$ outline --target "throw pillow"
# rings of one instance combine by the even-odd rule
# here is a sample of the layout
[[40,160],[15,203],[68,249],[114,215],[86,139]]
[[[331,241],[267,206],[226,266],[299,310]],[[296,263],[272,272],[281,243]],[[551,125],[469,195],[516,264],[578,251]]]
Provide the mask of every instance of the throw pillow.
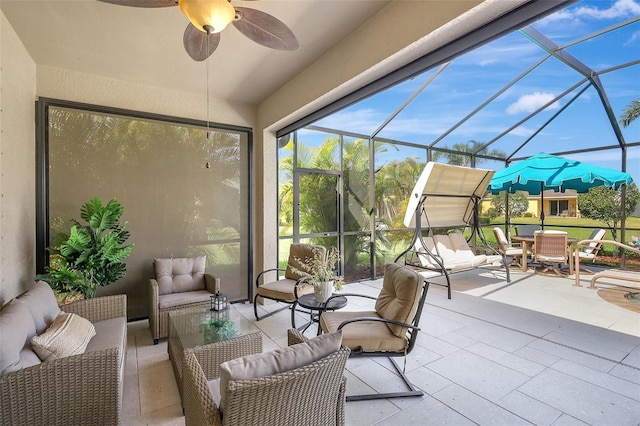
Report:
[[226,400],[227,383],[231,380],[243,380],[262,377],[292,370],[310,364],[339,350],[342,342],[342,330],[335,332],[315,337],[304,342],[287,347],[234,359],[221,364],[220,387],[220,410],[224,412],[224,407]]
[[57,316],[61,312],[52,289],[45,281],[39,281],[27,291],[16,298],[23,302],[30,311],[36,326],[36,335],[44,332]]
[[20,370],[23,366],[20,357],[20,353],[28,340],[29,336],[35,334],[35,326],[30,312],[27,306],[17,299],[13,299],[0,310],[0,336],[1,340],[0,349],[0,374],[8,373]]
[[92,337],[96,335],[94,325],[86,319],[76,314],[61,312],[45,332],[32,338],[31,342],[34,351],[42,361],[46,361],[84,353],[88,344]]

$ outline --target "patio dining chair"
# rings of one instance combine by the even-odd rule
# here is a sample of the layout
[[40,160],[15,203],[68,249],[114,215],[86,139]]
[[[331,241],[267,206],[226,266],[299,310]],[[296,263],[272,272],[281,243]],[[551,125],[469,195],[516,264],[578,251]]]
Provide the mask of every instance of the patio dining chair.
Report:
[[567,275],[555,265],[567,264],[569,261],[569,251],[567,245],[567,233],[563,231],[545,230],[540,230],[534,232],[534,251],[535,249],[534,259],[542,265],[536,271],[535,273],[544,274],[550,271],[559,276]]
[[497,227],[493,228],[494,235],[499,246],[499,251],[503,257],[509,257],[512,259],[508,264],[508,266],[514,265],[521,266],[521,260],[523,255],[530,256],[530,252],[528,249],[526,254],[523,254],[523,248],[514,246],[509,242],[501,228]]
[[342,330],[342,344],[351,349],[351,357],[387,357],[409,390],[400,392],[380,393],[347,396],[346,401],[353,401],[420,396],[424,394],[411,383],[392,357],[406,357],[414,348],[418,335],[420,319],[429,285],[417,272],[396,263],[385,264],[382,288],[377,298],[368,295],[344,293],[331,297],[358,297],[376,300],[374,311],[324,311],[320,317],[320,326],[325,334]]
[[[256,279],[256,293],[254,299],[254,314],[257,321],[275,314],[285,309],[291,309],[291,319],[292,327],[295,328],[295,314],[298,298],[304,294],[313,293],[314,290],[312,285],[305,285],[306,278],[293,269],[304,270],[301,264],[312,258],[318,253],[322,256],[326,256],[326,250],[324,246],[299,243],[293,243],[290,247],[290,252],[286,269],[276,268],[268,269],[259,273]],[[258,310],[257,302],[259,297],[276,301],[286,305],[259,317]],[[270,272],[283,273],[283,276],[271,281],[265,281],[266,274]]]

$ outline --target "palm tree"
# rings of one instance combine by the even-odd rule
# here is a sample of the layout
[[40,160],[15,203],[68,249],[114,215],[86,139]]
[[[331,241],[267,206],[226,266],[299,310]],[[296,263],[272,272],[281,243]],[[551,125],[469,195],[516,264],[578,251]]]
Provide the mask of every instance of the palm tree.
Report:
[[627,107],[623,112],[620,118],[620,122],[624,127],[628,127],[633,120],[637,119],[640,115],[640,97],[639,99],[633,100]]
[[[449,152],[435,151],[433,155],[433,160],[437,161],[444,156],[447,160],[448,164],[460,166],[470,167],[472,155],[482,154],[499,158],[506,158],[506,155],[503,151],[495,149],[489,151],[484,142],[471,140],[465,143],[456,143],[451,150],[456,152]],[[476,163],[482,162],[483,158],[477,158]],[[447,145],[443,148],[449,149]]]

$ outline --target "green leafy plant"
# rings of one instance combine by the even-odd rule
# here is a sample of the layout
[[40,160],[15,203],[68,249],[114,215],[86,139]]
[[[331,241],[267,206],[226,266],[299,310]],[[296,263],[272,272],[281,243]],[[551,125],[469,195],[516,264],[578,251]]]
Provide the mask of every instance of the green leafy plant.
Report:
[[306,278],[308,283],[315,285],[322,282],[334,281],[334,285],[336,290],[342,289],[344,282],[344,277],[335,275],[335,269],[340,257],[340,253],[336,247],[332,246],[327,252],[325,257],[322,251],[316,247],[313,247],[313,257],[308,257],[304,259],[295,258],[299,263],[302,269],[299,269],[291,265],[291,269],[295,272]]
[[104,207],[99,197],[95,197],[81,207],[81,218],[85,223],[72,219],[73,224],[69,234],[60,233],[55,236],[53,246],[46,249],[51,253],[50,262],[45,274],[40,274],[35,277],[36,280],[45,280],[61,297],[76,297],[80,293],[86,298],[94,298],[98,287],[110,284],[124,277],[126,272],[126,264],[121,262],[130,255],[133,246],[124,244],[130,234],[119,221],[123,213],[123,206],[115,200],[110,200]]
[[212,318],[201,324],[203,330],[205,335],[205,340],[207,343],[230,339],[236,335],[236,331],[232,320],[222,318],[216,319]]

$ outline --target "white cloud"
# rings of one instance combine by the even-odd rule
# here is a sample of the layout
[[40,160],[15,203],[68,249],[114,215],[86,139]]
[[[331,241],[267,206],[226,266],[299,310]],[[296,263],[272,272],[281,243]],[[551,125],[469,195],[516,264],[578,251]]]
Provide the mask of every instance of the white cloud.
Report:
[[[514,103],[508,106],[506,110],[506,113],[511,115],[523,112],[530,113],[545,105],[556,97],[554,94],[550,93],[535,92],[530,94],[523,95]],[[560,106],[558,102],[555,102],[547,108],[550,109],[558,109]]]
[[579,17],[584,17],[596,19],[609,19],[636,16],[640,13],[640,3],[633,0],[617,0],[609,9],[600,9],[596,7],[587,6],[579,7],[574,10],[574,14]]
[[631,35],[630,39],[625,42],[624,45],[625,46],[633,45],[640,40],[640,31],[636,31]]

